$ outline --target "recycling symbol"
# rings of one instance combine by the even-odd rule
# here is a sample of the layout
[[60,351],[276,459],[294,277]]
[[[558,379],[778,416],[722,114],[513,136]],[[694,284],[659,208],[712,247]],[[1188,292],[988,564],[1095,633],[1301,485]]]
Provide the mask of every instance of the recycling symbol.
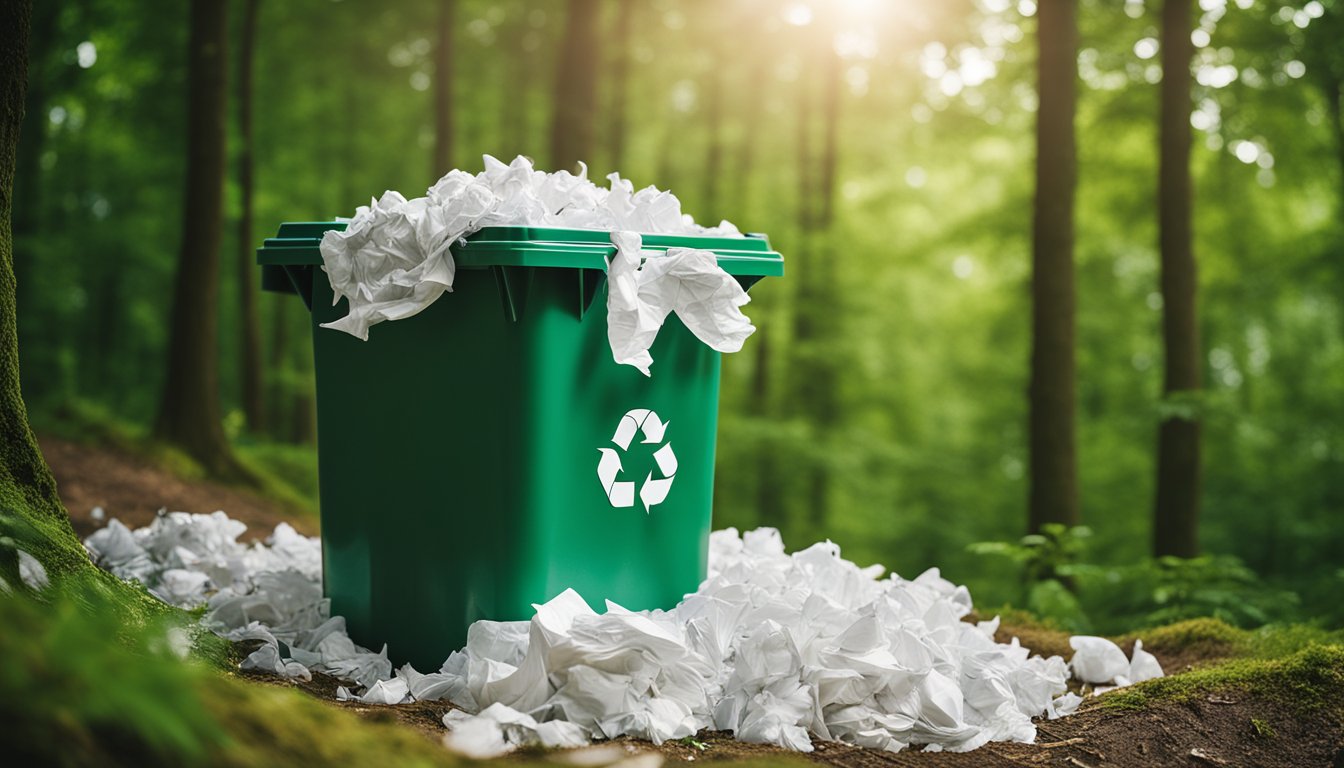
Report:
[[678,464],[670,442],[663,443],[668,422],[662,422],[656,413],[647,409],[632,409],[623,416],[610,441],[620,449],[598,448],[601,455],[597,470],[598,477],[611,505],[616,508],[635,506],[636,486],[635,481],[616,481],[622,472],[621,454],[628,450],[636,433],[642,433],[644,444],[663,444],[652,454],[662,478],[655,478],[651,470],[638,488],[638,496],[648,514],[652,507],[665,500],[673,483]]

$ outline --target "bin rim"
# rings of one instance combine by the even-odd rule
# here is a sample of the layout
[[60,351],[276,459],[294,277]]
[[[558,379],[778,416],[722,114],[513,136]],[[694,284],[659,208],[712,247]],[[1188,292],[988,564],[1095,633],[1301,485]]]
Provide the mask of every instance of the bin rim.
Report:
[[[516,226],[485,226],[451,247],[457,267],[472,268],[496,266],[541,267],[606,270],[608,260],[615,250],[608,230],[553,227]],[[644,250],[664,250],[678,247],[697,248],[714,252],[720,267],[729,274],[737,276],[783,276],[783,257],[771,248],[766,235],[753,233],[737,237],[690,235],[642,234]],[[346,221],[286,222],[281,225],[276,237],[266,239],[257,253],[257,264],[280,266],[323,265],[319,242],[326,231],[345,229]]]

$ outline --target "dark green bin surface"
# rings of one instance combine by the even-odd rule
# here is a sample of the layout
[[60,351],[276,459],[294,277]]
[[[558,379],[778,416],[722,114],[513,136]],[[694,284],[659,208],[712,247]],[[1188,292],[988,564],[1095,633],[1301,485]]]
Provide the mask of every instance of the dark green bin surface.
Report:
[[[298,292],[311,309],[318,408],[319,481],[325,592],[357,642],[376,649],[387,643],[391,657],[429,672],[465,642],[467,626],[477,619],[514,620],[530,618],[533,606],[572,586],[599,612],[607,599],[630,609],[670,608],[704,579],[710,530],[720,355],[697,340],[672,314],[652,347],[652,378],[613,361],[606,333],[606,262],[614,250],[605,231],[522,227],[485,227],[451,249],[458,268],[453,289],[415,317],[374,325],[366,342],[319,325],[346,315],[345,300],[334,306],[318,247],[323,231],[344,228],[344,222],[288,222],[257,252],[265,289]],[[763,237],[725,238],[644,235],[644,248],[692,247],[715,251],[720,266],[748,287],[764,276],[783,275],[783,261]],[[646,484],[667,494],[646,510],[641,498]],[[634,483],[633,505],[623,505],[622,483]],[[676,456],[670,483],[665,483],[669,454]],[[615,486],[606,485],[617,459]]]

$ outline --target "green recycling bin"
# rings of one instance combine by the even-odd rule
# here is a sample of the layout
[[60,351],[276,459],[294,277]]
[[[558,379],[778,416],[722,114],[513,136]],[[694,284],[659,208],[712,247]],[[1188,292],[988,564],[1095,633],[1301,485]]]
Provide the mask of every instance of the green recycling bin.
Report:
[[[671,608],[705,577],[710,526],[721,355],[697,340],[673,313],[651,349],[653,377],[613,361],[607,337],[606,262],[615,251],[605,231],[523,227],[486,227],[452,247],[457,269],[454,289],[416,316],[375,326],[367,342],[319,325],[346,315],[345,299],[335,305],[318,247],[324,231],[343,228],[344,222],[285,223],[257,252],[265,289],[298,293],[311,310],[317,396],[319,477],[324,584],[334,615],[345,615],[352,639],[425,669],[437,669],[449,652],[464,645],[468,626],[478,619],[529,619],[533,607],[572,587],[600,611],[607,599],[630,609]],[[747,288],[763,277],[783,275],[783,260],[762,235],[736,238],[644,235],[645,250],[688,247],[715,251],[720,266]]]

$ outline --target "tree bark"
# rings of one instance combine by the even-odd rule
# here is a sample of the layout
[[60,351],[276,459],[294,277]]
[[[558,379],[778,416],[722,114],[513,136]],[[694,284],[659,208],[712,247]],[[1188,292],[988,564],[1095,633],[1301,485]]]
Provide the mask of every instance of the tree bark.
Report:
[[242,401],[247,427],[252,433],[261,434],[265,429],[265,413],[260,322],[257,295],[258,269],[255,263],[253,238],[254,200],[253,82],[254,56],[259,0],[245,0],[241,34],[238,93],[239,105],[239,142],[238,170],[241,210],[238,225],[238,244],[237,277],[239,289],[240,339],[240,368]]
[[456,0],[439,0],[438,41],[435,51],[435,144],[431,182],[440,178],[454,167],[452,163],[454,139],[453,110],[454,75],[453,70],[453,31],[456,13]]
[[610,42],[614,54],[611,61],[611,98],[608,113],[607,140],[609,171],[620,172],[624,166],[628,120],[628,85],[631,63],[631,48],[630,41],[634,24],[634,13],[639,3],[619,0],[616,16]]
[[555,79],[553,114],[551,129],[551,164],[554,169],[575,169],[578,162],[591,160],[594,140],[594,120],[596,112],[596,84],[599,47],[597,23],[599,0],[569,0],[567,22]]
[[156,437],[181,447],[213,474],[230,479],[247,478],[233,456],[222,429],[219,404],[217,351],[218,275],[225,159],[227,0],[192,0],[188,57],[188,134],[182,234],[170,322],[167,372],[154,431]]
[[60,4],[47,2],[35,8],[31,24],[27,89],[15,170],[15,192],[12,215],[12,228],[14,239],[14,268],[17,285],[25,285],[33,259],[30,239],[38,235],[42,228],[43,190],[40,161],[46,142],[48,118],[47,104],[51,78],[48,72],[50,54],[56,43]]
[[[1190,166],[1191,127],[1189,118],[1191,106],[1192,0],[1165,0],[1162,10],[1161,35],[1162,70],[1159,137],[1159,230],[1165,354],[1164,397],[1198,394],[1202,385],[1200,346],[1197,318],[1197,270],[1192,245],[1192,188]],[[1195,557],[1198,553],[1198,523],[1201,483],[1200,426],[1197,413],[1168,416],[1159,426],[1153,552],[1159,556]]]
[[20,387],[16,305],[16,286],[13,269],[13,233],[14,187],[17,150],[25,108],[29,31],[32,8],[29,0],[13,0],[0,4],[0,508],[7,512],[24,511],[36,518],[57,526],[73,540],[68,517],[57,494],[55,481],[42,457],[29,425]]
[[1076,0],[1053,0],[1041,4],[1038,13],[1038,90],[1036,184],[1034,208],[1032,294],[1033,323],[1029,402],[1029,530],[1035,532],[1048,522],[1075,526],[1079,520],[1075,438],[1075,356],[1074,203],[1076,180],[1075,127],[1077,39]]

